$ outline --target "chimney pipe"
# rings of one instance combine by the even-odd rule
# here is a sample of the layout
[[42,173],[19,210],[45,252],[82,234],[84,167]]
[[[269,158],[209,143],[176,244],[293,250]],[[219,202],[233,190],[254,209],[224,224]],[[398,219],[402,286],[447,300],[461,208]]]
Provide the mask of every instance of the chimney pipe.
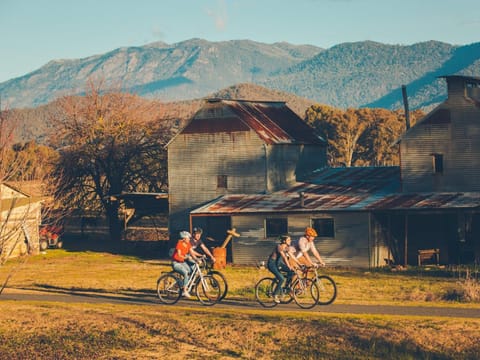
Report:
[[302,209],[305,205],[304,201],[305,199],[305,194],[302,190],[302,192],[299,192],[300,200],[300,207],[302,207]]
[[402,92],[404,105],[405,113],[406,125],[406,129],[407,131],[410,127],[409,109],[408,102],[406,87],[405,85],[402,85]]

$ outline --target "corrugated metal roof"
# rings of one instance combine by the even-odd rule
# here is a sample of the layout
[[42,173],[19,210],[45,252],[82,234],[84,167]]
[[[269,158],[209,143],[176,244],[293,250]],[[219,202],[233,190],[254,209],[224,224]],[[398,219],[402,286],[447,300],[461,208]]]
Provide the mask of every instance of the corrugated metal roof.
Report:
[[468,208],[476,208],[480,206],[480,193],[474,192],[467,192],[463,193],[459,192],[460,193],[414,193],[392,194],[383,198],[366,207],[367,209],[384,210],[410,210],[433,209]]
[[[289,189],[269,194],[242,194],[226,195],[192,211],[191,215],[224,214],[231,214],[301,212],[348,211],[392,210],[427,209],[470,208],[480,207],[480,193],[400,193],[400,167],[363,167],[361,168],[330,168],[319,171],[307,182],[298,183]],[[300,193],[304,193],[303,202]]]
[[283,102],[248,101],[246,100],[227,100],[215,99],[207,102],[204,107],[197,112],[190,122],[180,133],[188,133],[225,132],[244,131],[251,129],[255,131],[265,143],[270,144],[294,143],[311,144],[327,144],[321,137]]

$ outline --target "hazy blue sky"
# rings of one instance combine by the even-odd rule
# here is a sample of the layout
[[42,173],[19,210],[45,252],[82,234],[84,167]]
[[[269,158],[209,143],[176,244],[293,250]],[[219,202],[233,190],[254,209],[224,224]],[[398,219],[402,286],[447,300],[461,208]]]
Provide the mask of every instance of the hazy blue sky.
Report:
[[170,44],[193,38],[201,38],[211,41],[247,39],[267,43],[286,41],[293,44],[312,44],[326,49],[340,43],[371,40],[387,44],[410,45],[421,41],[436,40],[458,45],[462,45],[480,41],[480,0],[143,0],[0,0],[0,82],[29,73],[54,59],[76,59],[104,53],[123,46],[138,46],[157,41],[162,41]]

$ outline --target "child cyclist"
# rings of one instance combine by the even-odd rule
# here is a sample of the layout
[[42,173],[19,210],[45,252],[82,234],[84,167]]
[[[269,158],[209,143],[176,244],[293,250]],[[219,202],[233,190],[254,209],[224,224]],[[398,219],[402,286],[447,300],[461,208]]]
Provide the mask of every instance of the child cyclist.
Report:
[[[280,244],[276,245],[273,251],[269,257],[267,263],[267,267],[275,276],[277,280],[277,285],[274,291],[274,300],[276,303],[280,303],[279,295],[281,292],[285,284],[285,280],[288,280],[287,283],[290,282],[291,278],[294,274],[294,263],[287,254],[289,247],[291,243],[291,237],[288,235],[282,235],[280,238]],[[286,278],[282,272],[286,272]]]

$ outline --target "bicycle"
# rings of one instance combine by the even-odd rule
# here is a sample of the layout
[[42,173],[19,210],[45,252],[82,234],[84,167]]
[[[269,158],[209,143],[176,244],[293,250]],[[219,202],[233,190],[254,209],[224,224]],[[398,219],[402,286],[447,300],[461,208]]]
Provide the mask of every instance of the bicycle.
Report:
[[[193,263],[193,270],[185,287],[188,292],[195,291],[195,295],[202,304],[210,306],[215,304],[220,300],[221,294],[221,288],[218,282],[213,276],[204,274],[199,263],[205,263],[205,256]],[[170,271],[160,276],[157,281],[157,295],[162,303],[172,305],[179,301],[182,295],[182,276],[178,273],[174,271]]]
[[227,281],[225,277],[220,271],[216,270],[213,269],[213,262],[209,261],[206,261],[202,263],[201,268],[203,270],[205,275],[209,275],[216,279],[221,289],[221,293],[219,301],[223,300],[225,297],[228,291],[228,285]]
[[[337,294],[337,287],[335,282],[330,276],[326,275],[319,275],[316,266],[311,267],[303,265],[300,269],[300,276],[305,278],[309,278],[316,283],[320,292],[318,302],[319,305],[328,305],[334,302],[336,298]],[[312,276],[309,275],[312,274]]]
[[[293,299],[298,306],[304,309],[309,309],[317,305],[319,299],[320,291],[316,282],[307,277],[297,276],[296,279],[291,280],[287,286],[282,288],[279,296],[281,304],[289,304]],[[259,280],[255,286],[255,295],[256,299],[263,307],[270,308],[277,306],[279,304],[274,301],[274,291],[278,283],[277,278],[266,277]]]

